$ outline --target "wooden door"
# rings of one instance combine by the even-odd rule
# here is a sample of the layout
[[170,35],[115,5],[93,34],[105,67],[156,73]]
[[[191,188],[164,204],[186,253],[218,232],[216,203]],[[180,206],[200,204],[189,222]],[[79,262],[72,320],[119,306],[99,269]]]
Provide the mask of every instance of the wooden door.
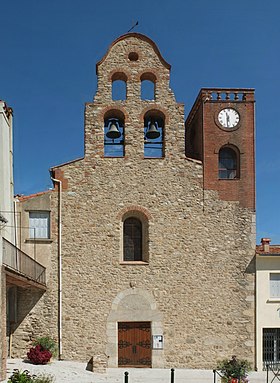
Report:
[[151,367],[151,322],[118,322],[118,366],[135,367]]

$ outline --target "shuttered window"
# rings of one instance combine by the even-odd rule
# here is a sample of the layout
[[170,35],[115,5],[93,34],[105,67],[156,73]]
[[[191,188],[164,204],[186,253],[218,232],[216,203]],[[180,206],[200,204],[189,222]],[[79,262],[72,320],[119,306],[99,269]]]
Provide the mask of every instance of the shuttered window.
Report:
[[271,273],[270,276],[270,297],[273,298],[280,298],[280,273]]
[[45,239],[50,238],[50,213],[46,211],[38,211],[34,212],[30,212],[29,215],[29,234],[30,238],[35,239]]

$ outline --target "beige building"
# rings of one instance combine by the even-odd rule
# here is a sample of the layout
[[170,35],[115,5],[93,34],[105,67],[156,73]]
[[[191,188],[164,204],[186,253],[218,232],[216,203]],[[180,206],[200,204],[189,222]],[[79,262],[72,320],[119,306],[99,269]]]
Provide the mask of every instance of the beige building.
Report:
[[169,84],[171,67],[161,55],[155,43],[146,36],[131,32],[114,41],[105,55],[97,64],[98,87],[94,99],[85,105],[85,157],[52,168],[51,173],[55,187],[54,191],[20,199],[21,225],[33,229],[22,235],[22,246],[47,267],[47,291],[31,300],[30,310],[22,316],[13,335],[13,351],[15,356],[24,356],[30,344],[30,338],[45,335],[46,331],[59,341],[59,357],[89,361],[92,357],[95,368],[120,366],[159,367],[214,368],[217,360],[234,354],[255,362],[255,286],[254,281],[255,229],[254,126],[254,89],[201,89],[185,122],[184,105],[177,102]]
[[8,107],[4,101],[0,101],[0,268],[1,266],[0,275],[0,316],[1,320],[0,331],[0,381],[4,376],[6,352],[6,335],[5,331],[6,325],[5,321],[6,315],[6,291],[4,270],[3,261],[3,245],[5,238],[11,241],[13,234],[12,226],[14,221],[14,217],[12,213],[13,209],[13,174],[12,170],[13,162],[12,137],[12,109]]
[[21,216],[19,211],[17,211],[17,204],[14,200],[13,168],[12,121],[12,109],[8,107],[5,102],[0,101],[0,268],[0,319],[1,323],[0,328],[0,380],[4,379],[6,375],[6,360],[8,355],[12,356],[13,348],[13,334],[16,333],[16,337],[20,338],[22,342],[30,341],[33,330],[29,332],[27,336],[23,336],[21,325],[22,321],[28,314],[36,302],[36,294],[41,293],[46,290],[45,275],[45,268],[34,257],[23,252],[20,248],[20,244],[22,232],[20,225]]
[[262,245],[257,246],[256,257],[256,318],[257,366],[258,370],[266,369],[266,364],[273,368],[278,368],[280,361],[280,265],[279,261],[280,253],[280,245],[270,245],[270,238],[262,238]]

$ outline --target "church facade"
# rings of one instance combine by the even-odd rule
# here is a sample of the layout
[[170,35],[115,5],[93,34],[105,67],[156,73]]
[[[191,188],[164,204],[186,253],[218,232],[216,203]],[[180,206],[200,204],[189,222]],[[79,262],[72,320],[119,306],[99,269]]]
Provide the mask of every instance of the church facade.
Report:
[[[184,116],[184,105],[177,102],[169,85],[170,67],[153,41],[139,33],[130,33],[120,37],[112,43],[104,57],[97,64],[98,87],[93,101],[85,104],[85,157],[51,168],[54,190],[41,198],[48,204],[49,218],[49,240],[47,244],[47,290],[32,309],[32,315],[26,316],[18,328],[29,328],[32,320],[33,336],[41,336],[45,328],[58,341],[60,358],[89,361],[92,357],[95,365],[109,367],[143,367],[214,368],[217,360],[234,355],[255,362],[255,286],[254,282],[255,226],[254,117],[254,89],[201,89],[186,120]],[[18,354],[25,352],[27,345],[20,341],[20,333],[14,333]],[[34,214],[32,223],[36,226],[43,219]],[[45,210],[38,205],[35,210]],[[41,254],[44,245],[40,243]]]

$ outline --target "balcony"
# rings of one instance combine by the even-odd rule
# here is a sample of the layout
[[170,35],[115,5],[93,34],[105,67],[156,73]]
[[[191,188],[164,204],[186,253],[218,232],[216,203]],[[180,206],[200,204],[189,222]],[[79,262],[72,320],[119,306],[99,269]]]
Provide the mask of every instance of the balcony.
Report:
[[13,284],[18,284],[23,286],[30,285],[43,289],[46,289],[46,271],[45,267],[40,264],[32,258],[5,239],[3,237],[3,263],[7,276],[7,280],[11,280]]

